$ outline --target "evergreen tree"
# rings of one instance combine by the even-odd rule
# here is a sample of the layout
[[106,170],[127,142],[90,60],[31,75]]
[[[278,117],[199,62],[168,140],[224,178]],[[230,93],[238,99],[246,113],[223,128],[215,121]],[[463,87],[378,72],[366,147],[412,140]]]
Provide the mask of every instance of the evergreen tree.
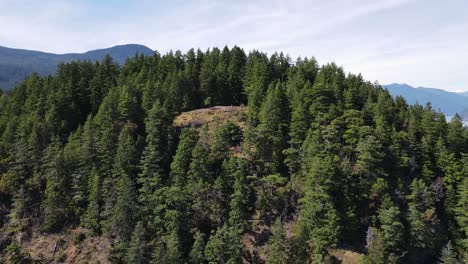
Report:
[[196,144],[198,136],[196,130],[191,128],[186,129],[182,130],[176,154],[173,159],[171,166],[170,178],[172,183],[178,186],[184,186],[187,180],[187,175],[190,168],[189,168],[192,155],[192,151]]
[[205,263],[205,258],[204,254],[205,246],[205,235],[199,231],[197,230],[195,234],[194,235],[194,242],[189,256],[190,258],[190,263],[199,264]]
[[260,167],[263,167],[263,173],[274,173],[282,171],[283,157],[282,153],[286,146],[285,136],[287,135],[288,118],[288,107],[285,95],[280,83],[272,83],[269,87],[266,98],[262,105],[259,115],[259,119],[260,123],[256,130],[257,136],[255,145],[257,153],[257,157]]
[[142,222],[138,222],[135,227],[131,239],[126,257],[127,263],[138,264],[148,263],[148,246],[146,240],[146,231],[143,226]]
[[411,185],[412,194],[408,196],[409,203],[408,216],[407,216],[410,226],[410,239],[411,253],[410,257],[415,261],[427,260],[433,257],[433,252],[437,245],[437,240],[441,238],[438,234],[440,227],[438,218],[434,207],[432,195],[424,183],[422,179],[418,180],[414,180]]
[[156,242],[155,249],[153,253],[151,263],[156,264],[175,264],[182,263],[183,261],[181,253],[179,249],[180,247],[177,234],[173,231]]
[[229,222],[232,226],[242,226],[246,220],[251,210],[250,205],[251,192],[252,192],[246,175],[247,173],[246,163],[242,160],[235,159],[237,165],[234,169],[234,176],[235,180],[231,197],[230,203]]
[[385,244],[380,232],[377,230],[373,230],[371,227],[372,237],[372,238],[368,246],[367,253],[367,254],[364,259],[364,263],[367,264],[386,264],[388,263],[386,259],[385,252]]
[[101,230],[101,226],[100,222],[101,218],[102,203],[101,190],[101,179],[96,169],[93,169],[91,174],[89,178],[88,189],[88,205],[84,217],[82,221],[86,227],[92,229],[95,233],[99,233]]
[[204,251],[208,263],[237,263],[241,262],[241,248],[239,230],[233,227],[229,227],[228,225],[225,225],[221,228],[219,228],[211,235],[209,240],[206,245],[205,252]]
[[137,212],[138,214],[137,193],[135,188],[136,164],[137,162],[135,144],[132,130],[134,129],[132,124],[128,123],[122,130],[119,137],[114,168],[115,168],[115,179],[117,180],[115,194],[115,203],[112,209],[112,212],[106,222],[107,223],[106,228],[107,233],[115,237],[119,240],[126,242],[130,241],[135,222],[138,218]]
[[[462,182],[459,187],[458,196],[459,200],[456,208],[455,209],[457,222],[460,229],[461,237],[461,244],[463,250],[468,251],[468,177],[465,176]],[[466,176],[466,171],[465,174]]]
[[260,111],[261,106],[265,96],[265,93],[268,88],[271,76],[270,70],[268,66],[268,59],[265,54],[256,51],[250,53],[247,60],[246,69],[246,76],[244,80],[244,88],[247,95],[248,103],[249,123],[255,126],[258,122],[258,115]]
[[243,81],[245,73],[245,67],[247,58],[244,52],[240,47],[234,46],[231,50],[231,54],[229,64],[227,69],[228,73],[228,80],[230,91],[232,95],[232,98],[230,98],[230,104],[237,105],[241,104],[245,104],[246,102],[245,96],[243,92]]
[[289,263],[288,256],[287,246],[283,228],[279,217],[272,228],[272,234],[267,244],[268,254],[266,263],[271,264],[284,264]]
[[141,172],[138,176],[137,182],[141,187],[139,190],[139,201],[143,206],[142,208],[146,214],[154,206],[154,199],[153,195],[157,188],[159,188],[163,185],[165,178],[168,160],[168,136],[169,114],[167,109],[158,101],[156,101],[151,109],[145,122],[146,130],[147,134],[146,139],[147,144],[143,152],[140,164],[141,164]]
[[310,170],[307,175],[304,197],[301,200],[303,208],[301,211],[300,222],[301,227],[304,231],[308,241],[309,246],[312,252],[312,262],[319,263],[324,260],[327,249],[334,247],[338,241],[340,233],[339,219],[334,202],[330,194],[333,189],[333,179],[335,172],[335,165],[332,157],[327,156],[323,158],[312,158]]
[[383,240],[384,248],[384,253],[387,263],[398,258],[402,254],[402,249],[404,234],[404,227],[399,218],[400,212],[398,208],[387,198],[382,204],[378,212],[378,217],[380,224],[380,228],[379,239]]
[[57,141],[50,145],[46,152],[43,168],[47,182],[44,199],[42,204],[43,218],[42,229],[45,231],[59,231],[63,226],[69,217],[69,213],[67,210],[68,206],[67,206],[70,199],[69,193],[70,183],[65,171],[63,159],[63,153],[61,149],[60,143]]
[[439,263],[442,264],[455,264],[460,263],[460,262],[457,257],[457,255],[450,241],[449,241],[442,250],[440,259]]
[[[13,242],[11,244],[6,247],[5,251],[6,255],[5,259],[5,263],[14,264],[23,264],[34,263],[32,259],[30,258],[29,254],[25,253],[21,247],[17,244],[17,243]],[[1,257],[0,260],[2,260]]]

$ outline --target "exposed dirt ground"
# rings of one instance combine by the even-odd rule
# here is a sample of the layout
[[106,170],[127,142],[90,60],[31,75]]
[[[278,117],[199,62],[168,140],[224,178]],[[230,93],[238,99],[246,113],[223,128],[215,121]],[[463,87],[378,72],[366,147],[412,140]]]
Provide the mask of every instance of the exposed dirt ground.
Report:
[[64,231],[60,234],[45,234],[33,231],[31,236],[28,237],[20,233],[15,238],[20,244],[26,252],[30,254],[33,259],[44,261],[47,263],[99,263],[101,264],[110,263],[107,258],[109,256],[111,245],[108,239],[101,237],[91,237],[86,229],[79,228],[77,229]]

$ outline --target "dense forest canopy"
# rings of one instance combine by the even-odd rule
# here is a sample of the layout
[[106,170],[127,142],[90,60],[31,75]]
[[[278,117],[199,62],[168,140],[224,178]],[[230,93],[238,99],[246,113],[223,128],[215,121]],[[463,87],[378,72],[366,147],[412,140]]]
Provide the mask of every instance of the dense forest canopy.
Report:
[[[362,253],[364,263],[458,263],[468,260],[468,130],[457,115],[448,123],[443,114],[432,109],[430,105],[408,105],[402,97],[392,98],[388,92],[377,84],[365,81],[361,75],[348,74],[335,64],[319,65],[314,58],[293,60],[281,53],[270,55],[255,50],[247,54],[239,47],[158,54],[150,56],[137,55],[120,67],[108,56],[101,62],[78,61],[60,65],[55,76],[41,77],[33,74],[11,91],[2,93],[0,100],[0,223],[4,241],[0,247],[4,260],[23,264],[29,259],[12,234],[38,228],[42,233],[55,233],[80,226],[90,231],[86,235],[107,237],[112,242],[111,263],[324,263],[333,263],[333,249],[345,249]],[[213,106],[241,106],[246,114],[233,121],[220,122],[215,129],[204,126],[174,126],[173,121],[180,113]]]

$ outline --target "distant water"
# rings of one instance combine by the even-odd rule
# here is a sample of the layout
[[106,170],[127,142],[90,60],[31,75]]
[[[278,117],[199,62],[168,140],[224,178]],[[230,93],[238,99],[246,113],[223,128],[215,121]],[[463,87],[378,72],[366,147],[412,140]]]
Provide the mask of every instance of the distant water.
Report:
[[[453,116],[445,116],[448,123],[452,118]],[[464,126],[468,126],[468,121],[464,120],[466,121],[462,121],[464,125]]]

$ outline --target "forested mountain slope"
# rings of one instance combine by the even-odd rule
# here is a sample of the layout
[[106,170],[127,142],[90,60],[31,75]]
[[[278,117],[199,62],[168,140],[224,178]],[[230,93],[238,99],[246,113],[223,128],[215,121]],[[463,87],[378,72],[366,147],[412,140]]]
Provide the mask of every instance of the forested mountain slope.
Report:
[[108,54],[114,58],[119,65],[123,65],[127,59],[136,55],[134,54],[152,55],[153,51],[146,46],[134,44],[116,46],[109,48],[93,50],[83,53],[78,53],[56,54],[30,50],[14,49],[0,46],[0,88],[8,90],[21,82],[28,76],[35,72],[42,76],[46,76],[55,73],[59,64],[79,60],[88,60],[93,62],[100,61]]
[[[33,75],[0,98],[0,251],[4,262],[25,263],[29,262],[28,246],[37,233],[59,235],[70,230],[81,230],[74,242],[79,246],[92,237],[110,242],[109,262],[119,263],[332,263],[346,256],[360,256],[355,253],[340,253],[344,249],[362,253],[364,263],[459,263],[468,259],[468,131],[457,116],[448,123],[442,113],[435,112],[430,106],[408,105],[402,97],[393,98],[384,88],[364,80],[360,75],[347,74],[334,64],[319,65],[313,58],[292,60],[282,54],[267,55],[256,50],[246,54],[238,47],[219,49],[136,56],[120,67],[108,57],[100,63],[74,62],[61,65],[53,78]],[[64,260],[59,243],[54,251],[56,263]]]

